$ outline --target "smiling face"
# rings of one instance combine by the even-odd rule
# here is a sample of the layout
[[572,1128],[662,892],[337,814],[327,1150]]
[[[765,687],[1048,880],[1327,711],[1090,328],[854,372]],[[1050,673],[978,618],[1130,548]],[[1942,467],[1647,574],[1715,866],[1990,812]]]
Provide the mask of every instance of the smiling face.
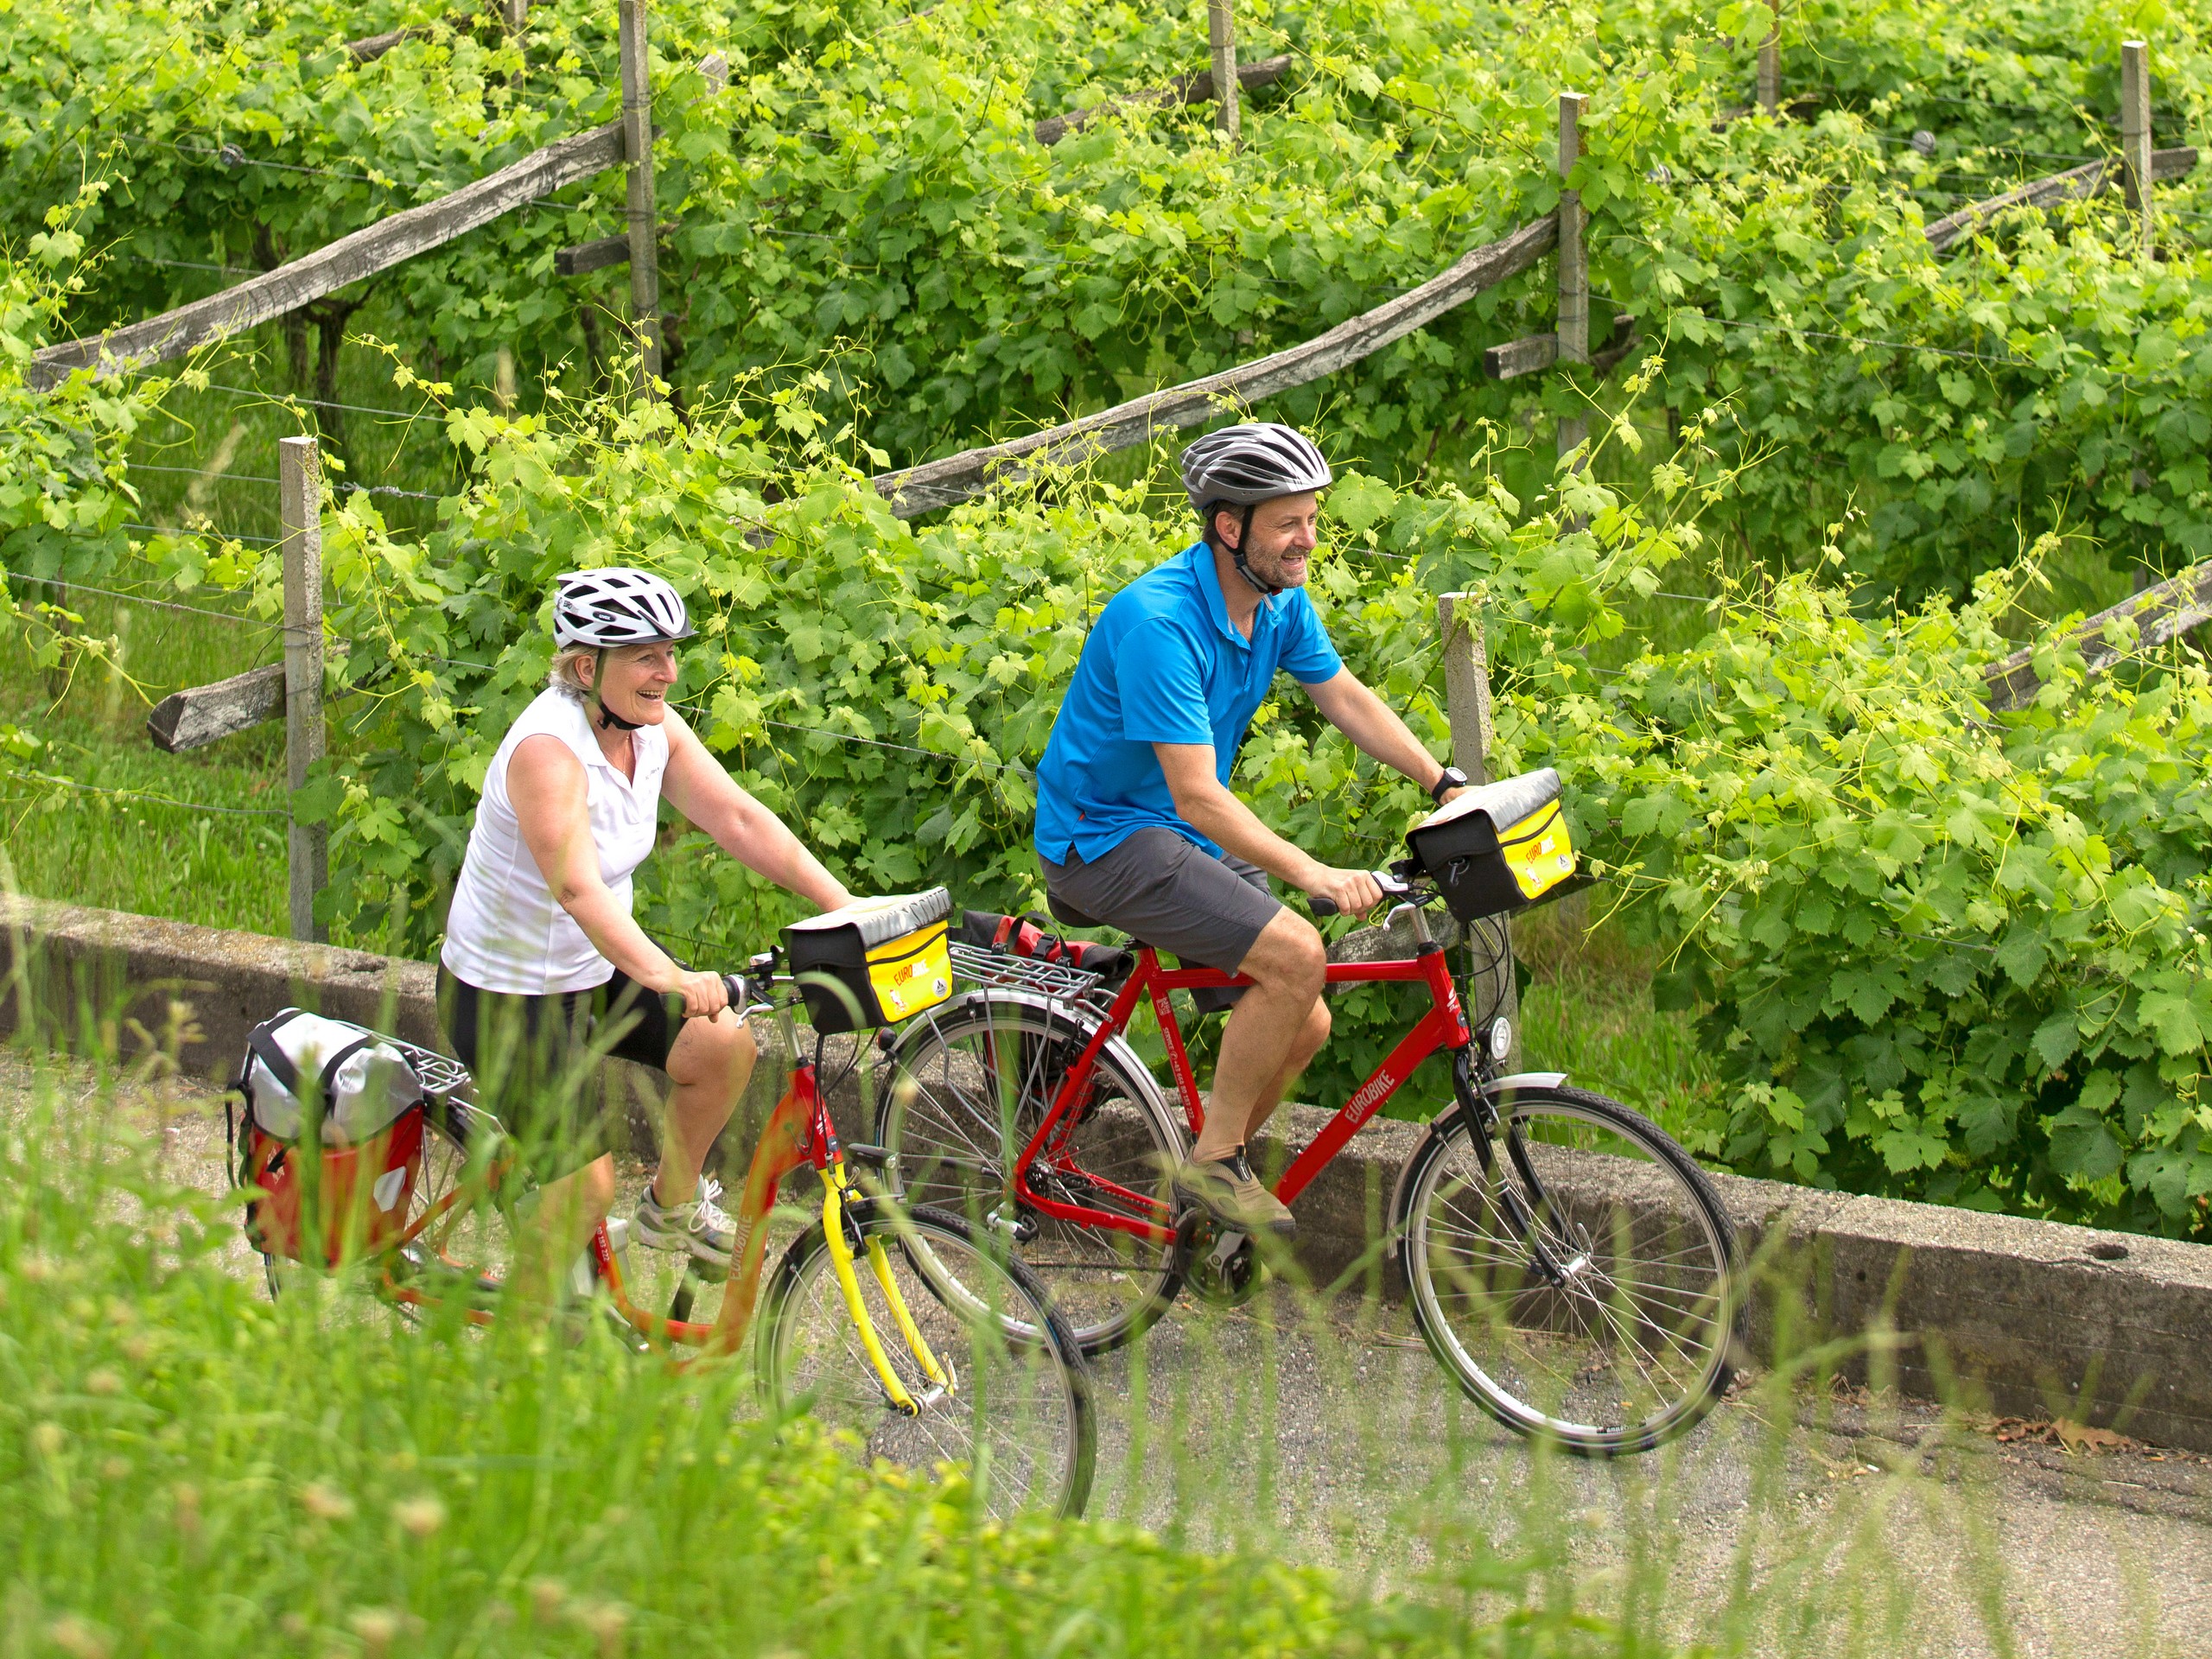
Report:
[[[1318,494],[1311,492],[1274,499],[1260,504],[1252,512],[1249,543],[1244,549],[1248,567],[1262,582],[1281,588],[1302,588],[1308,577],[1311,556],[1318,543]],[[1243,509],[1220,509],[1215,515],[1216,538],[1224,548],[1236,549],[1242,530]]]
[[[658,725],[665,719],[667,694],[677,680],[675,645],[670,642],[616,647],[607,651],[597,688],[602,705],[616,716],[639,725]],[[587,656],[576,664],[579,676],[586,685],[591,684],[594,664]]]

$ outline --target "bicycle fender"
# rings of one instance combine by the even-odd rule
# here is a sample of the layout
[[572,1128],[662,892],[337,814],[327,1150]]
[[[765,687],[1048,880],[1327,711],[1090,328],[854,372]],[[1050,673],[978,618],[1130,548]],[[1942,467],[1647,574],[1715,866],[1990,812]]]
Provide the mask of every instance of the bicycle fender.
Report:
[[[1463,1109],[1456,1100],[1428,1122],[1422,1141],[1401,1167],[1393,1187],[1389,1207],[1385,1212],[1389,1234],[1385,1259],[1395,1264],[1400,1259],[1403,1237],[1402,1220],[1408,1186],[1432,1141],[1438,1140]],[[1523,1072],[1491,1079],[1480,1091],[1484,1098],[1495,1098],[1520,1088],[1557,1088],[1567,1083],[1567,1072]]]

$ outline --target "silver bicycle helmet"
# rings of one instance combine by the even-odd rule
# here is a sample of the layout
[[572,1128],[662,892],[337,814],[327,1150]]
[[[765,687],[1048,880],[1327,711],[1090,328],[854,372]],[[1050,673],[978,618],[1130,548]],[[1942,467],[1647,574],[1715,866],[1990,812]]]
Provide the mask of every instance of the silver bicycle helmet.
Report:
[[626,567],[569,572],[557,579],[554,611],[555,645],[558,650],[578,646],[605,647],[679,640],[691,637],[694,632],[682,598],[664,579],[648,572]]
[[1202,436],[1185,449],[1181,459],[1181,474],[1191,504],[1211,532],[1214,511],[1224,505],[1243,508],[1239,544],[1230,551],[1236,568],[1247,583],[1266,597],[1281,593],[1281,586],[1262,581],[1248,566],[1244,544],[1249,537],[1253,507],[1269,499],[1322,490],[1333,483],[1333,473],[1317,446],[1295,429],[1276,423],[1233,424]]

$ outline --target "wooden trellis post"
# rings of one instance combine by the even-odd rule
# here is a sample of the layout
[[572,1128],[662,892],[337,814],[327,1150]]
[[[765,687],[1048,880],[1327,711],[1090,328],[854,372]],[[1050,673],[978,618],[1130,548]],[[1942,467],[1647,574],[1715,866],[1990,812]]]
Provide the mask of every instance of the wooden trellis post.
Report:
[[[1438,613],[1446,675],[1446,710],[1452,733],[1452,762],[1476,785],[1491,781],[1488,757],[1493,734],[1484,616],[1478,601],[1467,594],[1449,594],[1438,599]],[[1476,1006],[1467,1010],[1469,1018],[1492,1006],[1511,1022],[1514,1038],[1508,1069],[1517,1069],[1521,1052],[1517,986],[1510,963],[1502,963],[1488,986],[1473,989]],[[1510,943],[1510,924],[1502,918],[1497,923]]]
[[[306,785],[309,768],[326,753],[323,709],[324,653],[318,446],[315,437],[297,436],[279,440],[281,554],[284,594],[284,706],[287,731],[287,774],[289,789],[296,792]],[[291,938],[327,942],[328,928],[314,918],[315,900],[327,880],[327,826],[292,822],[289,832],[289,906]]]
[[[1560,95],[1558,169],[1562,184],[1558,207],[1558,259],[1556,361],[1586,364],[1590,359],[1586,219],[1579,193],[1564,183],[1580,158],[1580,118],[1587,100],[1585,94],[1567,92]],[[1582,445],[1587,438],[1587,419],[1576,415],[1560,419],[1557,436],[1558,451],[1562,457]]]
[[1759,48],[1757,74],[1757,99],[1758,109],[1770,115],[1777,114],[1779,105],[1779,0],[1769,0],[1772,17],[1770,30]]
[[1217,102],[1217,126],[1233,146],[1238,142],[1240,121],[1239,82],[1237,73],[1232,0],[1208,0],[1209,37],[1214,86]]
[[2121,44],[2121,109],[2122,152],[2126,200],[2139,212],[2140,246],[2145,258],[2152,256],[2156,247],[2152,216],[2152,181],[2151,102],[2146,42],[2131,40]]
[[652,151],[652,137],[646,0],[620,0],[620,23],[622,94],[622,124],[627,172],[626,221],[633,327],[640,355],[638,391],[640,397],[653,397],[652,385],[663,369],[658,266],[658,221]]

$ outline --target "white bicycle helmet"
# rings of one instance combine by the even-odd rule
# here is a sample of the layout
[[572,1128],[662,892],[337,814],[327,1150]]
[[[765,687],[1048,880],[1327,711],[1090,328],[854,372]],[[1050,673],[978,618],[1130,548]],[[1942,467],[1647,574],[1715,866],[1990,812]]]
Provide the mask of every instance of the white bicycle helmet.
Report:
[[1233,424],[1202,436],[1187,448],[1181,457],[1181,474],[1191,504],[1211,532],[1215,510],[1225,505],[1244,509],[1239,543],[1230,552],[1236,570],[1249,586],[1268,598],[1281,593],[1281,587],[1262,580],[1248,565],[1244,543],[1249,537],[1253,507],[1269,499],[1322,490],[1333,483],[1333,473],[1317,446],[1295,429],[1275,423]]
[[569,572],[557,579],[554,611],[554,632],[556,650],[578,646],[607,647],[679,640],[691,637],[694,632],[682,598],[664,579],[648,572],[626,567]]

